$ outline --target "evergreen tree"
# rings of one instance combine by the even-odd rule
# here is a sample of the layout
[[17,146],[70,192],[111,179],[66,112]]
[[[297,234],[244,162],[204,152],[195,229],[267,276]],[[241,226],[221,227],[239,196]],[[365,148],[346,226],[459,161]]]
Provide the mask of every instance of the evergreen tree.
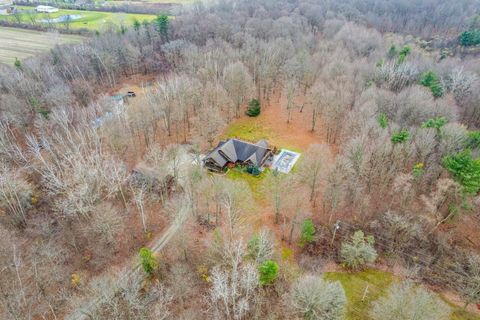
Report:
[[151,250],[145,247],[140,249],[139,254],[143,270],[149,275],[151,276],[158,267],[158,263]]
[[141,26],[141,24],[138,19],[134,19],[133,24],[133,26],[134,30],[138,32]]
[[377,253],[374,247],[374,240],[373,236],[365,236],[362,230],[357,230],[353,235],[350,241],[343,243],[341,249],[340,253],[342,261],[344,262],[345,266],[351,269],[357,270],[369,263],[373,263],[377,257]]
[[279,267],[277,263],[271,260],[267,260],[261,264],[259,268],[259,272],[260,276],[259,280],[261,285],[267,285],[271,284],[275,281],[278,276]]
[[314,242],[315,238],[315,234],[316,230],[312,220],[308,219],[303,222],[301,232],[299,247],[303,247],[308,244]]
[[480,191],[480,158],[474,160],[471,153],[472,152],[468,149],[459,153],[447,156],[443,160],[443,165],[454,177],[464,188],[465,192],[475,194]]
[[420,82],[423,86],[430,88],[432,95],[436,98],[437,98],[443,95],[443,89],[439,79],[437,75],[432,71],[427,71],[422,74]]
[[259,115],[261,111],[261,107],[260,102],[256,99],[252,99],[249,103],[248,108],[246,112],[247,115],[251,117],[255,117]]
[[155,20],[156,28],[158,32],[162,37],[165,41],[168,41],[169,23],[169,19],[168,15],[164,14],[161,14],[157,16]]
[[480,29],[472,29],[474,30],[470,30],[462,32],[459,37],[459,41],[462,46],[474,46],[480,44]]

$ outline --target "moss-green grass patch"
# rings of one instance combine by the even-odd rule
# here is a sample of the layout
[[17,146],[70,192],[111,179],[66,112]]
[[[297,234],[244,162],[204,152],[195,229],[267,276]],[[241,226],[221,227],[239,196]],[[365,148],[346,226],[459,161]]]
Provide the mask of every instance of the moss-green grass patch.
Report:
[[238,166],[228,170],[226,176],[233,180],[242,180],[246,182],[249,186],[252,192],[255,199],[260,200],[264,198],[263,187],[263,182],[269,171],[270,170],[266,169],[257,176],[252,175],[245,171],[245,168]]
[[234,122],[227,128],[224,138],[237,138],[245,140],[252,142],[256,142],[259,140],[264,139],[268,141],[271,139],[272,136],[271,131],[261,125],[256,119],[243,119]]
[[[337,272],[328,272],[323,275],[325,279],[331,281],[340,281],[347,297],[346,320],[361,320],[370,319],[369,312],[372,302],[387,294],[389,288],[393,282],[400,281],[400,278],[395,276],[391,273],[377,270],[370,269],[362,272],[349,273]],[[439,296],[452,307],[451,320],[480,320],[479,316],[466,311],[450,302],[440,295]]]
[[324,279],[332,281],[340,281],[347,297],[347,301],[346,320],[360,320],[369,319],[368,313],[369,311],[371,302],[386,294],[388,289],[394,280],[394,276],[390,273],[376,270],[367,270],[360,272],[353,273],[329,272],[324,274]]

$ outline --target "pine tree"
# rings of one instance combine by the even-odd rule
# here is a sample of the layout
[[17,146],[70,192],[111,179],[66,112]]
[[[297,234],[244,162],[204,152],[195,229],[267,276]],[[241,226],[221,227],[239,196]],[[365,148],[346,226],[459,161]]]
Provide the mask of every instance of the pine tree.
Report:
[[251,117],[256,117],[260,114],[261,110],[261,106],[259,101],[256,99],[252,99],[249,103],[248,110],[247,108],[246,114]]
[[151,250],[145,247],[140,249],[139,254],[143,270],[149,275],[151,276],[158,267],[158,263]]

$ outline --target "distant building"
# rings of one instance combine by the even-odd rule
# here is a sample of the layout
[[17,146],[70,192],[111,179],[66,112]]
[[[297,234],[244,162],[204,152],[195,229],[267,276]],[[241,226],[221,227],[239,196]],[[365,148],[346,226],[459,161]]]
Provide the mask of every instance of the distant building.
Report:
[[40,5],[36,7],[36,11],[40,13],[54,13],[59,11],[59,9],[51,6]]
[[11,3],[4,2],[0,2],[0,15],[9,15],[15,13],[16,9],[14,5]]

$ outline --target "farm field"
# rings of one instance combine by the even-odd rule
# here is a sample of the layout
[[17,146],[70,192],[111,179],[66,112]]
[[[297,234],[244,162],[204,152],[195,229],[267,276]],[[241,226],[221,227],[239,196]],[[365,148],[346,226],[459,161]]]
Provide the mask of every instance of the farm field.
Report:
[[53,33],[49,33],[30,30],[25,30],[21,29],[0,27],[0,63],[11,64],[15,61],[15,58],[22,59],[47,51],[56,45],[71,42],[81,42],[85,37],[74,35],[69,35]]
[[193,0],[141,0],[131,1],[111,0],[107,0],[106,3],[113,6],[115,5],[136,4],[153,4],[170,5],[187,4],[192,3],[195,1]]
[[[142,22],[145,21],[150,21],[154,19],[156,15],[140,14],[132,14],[113,12],[104,12],[77,10],[71,10],[61,9],[57,12],[48,14],[44,13],[37,13],[34,11],[34,7],[24,6],[18,6],[20,13],[16,16],[12,15],[8,16],[0,16],[0,20],[6,20],[14,22],[20,22],[30,24],[38,23],[48,26],[75,29],[85,29],[98,31],[106,28],[112,25],[125,25],[127,26],[132,25],[135,20]],[[69,16],[69,20],[64,19]]]

